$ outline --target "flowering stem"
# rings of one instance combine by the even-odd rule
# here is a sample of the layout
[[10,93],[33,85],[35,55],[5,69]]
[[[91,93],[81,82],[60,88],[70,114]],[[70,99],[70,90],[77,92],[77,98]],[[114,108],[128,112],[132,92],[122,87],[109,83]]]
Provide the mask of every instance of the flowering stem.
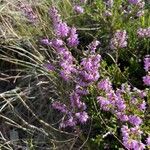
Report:
[[95,102],[94,99],[92,99],[93,101],[94,106],[99,118],[100,118],[100,119],[108,130],[117,140],[124,148],[125,149],[130,150],[128,149],[127,149],[120,139],[113,133],[112,132],[110,129],[110,127],[106,124],[104,120],[100,114],[98,110]]

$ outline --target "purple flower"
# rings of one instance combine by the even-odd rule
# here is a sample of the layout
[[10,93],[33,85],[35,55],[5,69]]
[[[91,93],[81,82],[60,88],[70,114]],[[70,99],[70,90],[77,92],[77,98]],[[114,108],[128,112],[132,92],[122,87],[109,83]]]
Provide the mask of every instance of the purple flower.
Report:
[[144,150],[145,146],[143,143],[139,142],[136,140],[131,140],[129,146],[130,149],[137,150]]
[[49,12],[50,16],[52,20],[53,25],[55,33],[59,38],[62,38],[67,37],[70,29],[66,23],[64,21],[63,23],[60,17],[60,14],[59,14],[57,9],[53,6],[53,8],[52,6]]
[[53,45],[52,44],[52,43],[49,39],[45,38],[46,39],[43,39],[40,41],[42,45],[43,44],[49,46]]
[[105,97],[99,96],[98,95],[97,100],[102,110],[103,109],[105,111],[109,111],[110,109],[110,104],[111,104],[109,100],[108,101]]
[[66,61],[65,63],[63,62],[62,61],[61,66],[62,68],[60,72],[60,76],[66,81],[70,81],[71,77],[72,79],[72,75],[76,70],[76,69],[68,63]]
[[123,99],[122,98],[118,98],[118,100],[116,102],[117,109],[120,111],[124,111],[126,109],[126,105]]
[[88,94],[88,90],[84,88],[79,85],[76,85],[76,86],[75,90],[77,94],[82,95],[87,95]]
[[137,135],[141,135],[143,133],[140,129],[139,126],[135,126],[135,127],[130,128],[130,132],[133,134]]
[[148,138],[146,140],[147,146],[150,146],[150,136],[148,136]]
[[70,35],[68,39],[67,38],[68,44],[69,47],[74,47],[78,45],[79,44],[78,35],[76,32],[76,28],[74,27],[70,29]]
[[[139,8],[137,9],[143,9],[145,5],[145,2],[141,0],[128,0],[130,4],[135,5],[137,7]],[[139,10],[142,11],[144,10]]]
[[[76,74],[77,71],[76,66],[74,63],[74,58],[71,53],[67,48],[61,47],[55,47],[58,54],[59,54],[60,58],[59,64],[61,67],[60,75],[65,81],[69,81],[72,77],[75,73]],[[60,42],[56,44],[55,42],[55,44],[56,46],[60,46]],[[61,43],[62,45],[62,42]]]
[[123,126],[121,129],[123,139],[123,143],[124,145],[127,149],[140,150],[144,150],[145,146],[140,140],[141,138],[141,133],[142,133],[139,129],[138,127],[130,128],[127,127],[129,126]]
[[99,76],[99,74],[96,70],[94,73],[92,73],[88,71],[81,71],[80,74],[83,78],[85,82],[92,82],[98,80]]
[[146,29],[139,28],[137,31],[138,38],[139,37],[145,38],[143,37],[145,37]]
[[144,100],[141,104],[140,103],[138,108],[142,111],[145,111],[146,107],[146,102]]
[[31,6],[31,5],[23,3],[20,3],[20,9],[23,13],[30,23],[35,23],[37,21],[38,17],[37,15],[33,10]]
[[89,117],[87,113],[84,111],[83,112],[79,112],[75,114],[76,118],[80,121],[79,122],[83,124],[86,123]]
[[53,102],[52,105],[53,108],[63,113],[67,113],[68,111],[66,105],[61,103],[57,101],[55,102]]
[[60,128],[72,127],[76,126],[77,122],[73,117],[74,116],[69,116],[67,120],[61,122],[60,124]]
[[[60,52],[59,54],[61,55],[61,59],[65,62],[61,62],[64,63],[70,64],[68,63],[72,64],[74,59],[70,51],[67,50],[69,49],[65,49],[61,51]],[[66,60],[67,60],[67,61],[66,62]]]
[[139,88],[134,87],[133,90],[136,94],[137,92],[137,94],[140,98],[144,98],[147,94],[146,92],[138,89]]
[[110,48],[113,49],[123,48],[127,47],[127,35],[125,30],[120,31],[122,30],[117,30],[110,42]]
[[58,13],[58,9],[57,11],[56,6],[55,8],[54,6],[50,8],[49,13],[50,16],[55,27],[56,24],[57,26],[57,24],[62,22],[61,17],[60,19],[61,15]]
[[106,96],[108,100],[109,100],[111,104],[111,108],[114,109],[115,109],[116,105],[116,103],[118,100],[118,99],[117,95],[116,95],[114,90],[109,90],[111,91],[106,92]]
[[64,38],[62,37],[67,37],[70,29],[66,23],[65,22],[62,22],[58,23],[58,24],[54,26],[55,32],[55,34],[59,37]]
[[52,46],[57,49],[58,48],[64,45],[64,44],[63,40],[59,39],[54,39],[50,42],[52,42]]
[[142,123],[142,119],[139,117],[134,115],[130,115],[129,118],[129,122],[133,125],[138,126]]
[[146,2],[142,1],[137,4],[140,9],[143,9],[145,5],[145,3]]
[[135,150],[139,148],[139,144],[138,141],[134,140],[131,140],[130,143],[130,148]]
[[143,77],[143,81],[145,85],[150,86],[150,76],[148,75],[147,75]]
[[138,37],[143,38],[149,38],[150,36],[150,27],[148,28],[139,28],[137,31],[137,33]]
[[98,53],[98,55],[89,55],[89,57],[87,58],[82,59],[81,64],[80,62],[81,69],[79,71],[79,79],[78,84],[82,86],[87,86],[92,83],[98,80],[100,76],[99,74],[99,70],[101,57]]
[[144,150],[145,148],[145,143],[144,145],[141,141],[139,144],[139,147],[137,147],[141,150]]
[[119,111],[116,115],[118,116],[116,117],[122,121],[128,121],[128,116],[127,115],[120,112]]
[[74,93],[73,91],[70,95],[71,106],[74,108],[76,108],[84,110],[86,109],[86,106],[84,102],[81,102],[81,96],[74,91]]
[[129,137],[130,128],[129,130],[128,127],[128,126],[123,125],[121,129],[122,134],[123,138],[123,143],[126,143],[128,141]]
[[81,6],[77,5],[74,6],[74,11],[79,14],[81,14],[85,11],[84,10]]
[[135,5],[141,2],[141,0],[128,0],[130,4],[134,4]]
[[147,73],[150,69],[150,56],[148,54],[144,59],[144,68],[146,72],[147,70]]
[[107,92],[108,92],[112,89],[112,85],[109,79],[109,78],[105,79],[104,79],[99,82],[98,83],[98,87],[97,85],[98,88],[103,90]]
[[121,92],[124,93],[131,93],[131,86],[127,84],[122,84],[121,87]]
[[66,124],[66,126],[72,127],[76,125],[76,123],[77,123],[75,119],[71,116],[67,121]]
[[145,12],[143,11],[145,10],[141,10],[137,12],[136,16],[139,17],[143,16]]
[[55,67],[50,63],[46,63],[43,65],[44,67],[45,68],[49,71],[54,71]]
[[143,98],[147,96],[147,92],[143,91],[142,91],[139,93],[139,97],[142,98]]
[[91,52],[94,53],[95,53],[95,51],[97,47],[100,43],[99,41],[95,40],[94,41],[90,43],[88,47]]
[[118,111],[121,112],[125,111],[126,107],[126,104],[124,100],[122,95],[120,95],[122,94],[118,92],[118,89],[115,95],[114,93],[114,96],[113,96],[115,100],[115,106],[116,106]]

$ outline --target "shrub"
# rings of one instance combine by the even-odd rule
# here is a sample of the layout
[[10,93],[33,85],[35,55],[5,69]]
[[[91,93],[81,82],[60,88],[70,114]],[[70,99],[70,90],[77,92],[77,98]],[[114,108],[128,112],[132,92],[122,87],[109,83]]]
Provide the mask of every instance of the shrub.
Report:
[[[148,149],[150,145],[149,139],[150,135],[149,122],[150,89],[150,72],[149,39],[150,35],[148,2],[140,0],[136,1],[131,0],[127,1],[123,1],[119,0],[115,1],[108,0],[108,1],[99,0],[91,1],[74,1],[68,0],[52,2],[46,0],[40,3],[35,1],[31,3],[27,2],[4,3],[1,16],[3,30],[2,31],[1,49],[0,56],[1,62],[13,64],[14,69],[10,68],[3,71],[3,75],[11,76],[5,79],[15,83],[15,87],[0,94],[1,100],[0,113],[2,130],[0,145],[1,149],[14,149],[25,147],[31,149],[120,149],[132,149],[137,150]],[[16,75],[12,76],[11,72]],[[13,81],[8,79],[14,79]]]

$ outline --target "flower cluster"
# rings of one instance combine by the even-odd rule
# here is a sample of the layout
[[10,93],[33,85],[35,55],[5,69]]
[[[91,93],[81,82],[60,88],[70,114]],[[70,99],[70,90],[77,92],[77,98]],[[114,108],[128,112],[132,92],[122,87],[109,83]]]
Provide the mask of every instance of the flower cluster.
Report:
[[66,114],[65,117],[65,119],[64,117],[60,124],[60,128],[74,127],[79,123],[84,124],[87,120],[89,118],[87,113],[85,111],[79,112],[75,112],[71,106],[71,108],[67,108],[66,105],[56,101],[57,102],[53,102],[52,105],[53,108],[61,112],[62,113]]
[[150,134],[146,140],[147,147],[148,146],[150,146]]
[[[66,107],[66,105],[61,103],[57,101],[52,103],[52,107],[57,110],[61,112],[61,113],[65,113],[66,115],[66,117],[62,120],[60,124],[60,128],[73,127],[74,127],[79,123],[83,124],[88,121],[86,120],[89,118],[88,114],[84,111],[86,108],[85,104],[80,101],[80,97],[77,93],[73,92],[70,97],[71,103],[71,107],[69,108]],[[74,110],[77,109],[81,111]]]
[[68,114],[67,115],[66,117],[65,120],[63,119],[60,124],[60,128],[72,127],[76,125],[76,120],[72,117],[71,113],[65,104],[62,103],[58,101],[54,101],[53,103],[52,101],[52,107],[56,110],[57,110],[62,113],[64,114]]
[[91,53],[95,53],[95,51],[97,47],[100,43],[99,41],[95,40],[89,44],[88,48]]
[[72,108],[76,109],[76,108],[81,110],[85,110],[86,108],[86,106],[84,102],[81,102],[81,98],[82,94],[81,93],[79,94],[77,89],[71,93],[70,96],[70,100]]
[[[144,114],[146,107],[146,103],[144,99],[145,95],[146,97],[146,92],[143,91],[136,88],[131,89],[131,87],[130,86],[126,84],[122,84],[121,88],[116,90],[113,89],[111,82],[108,77],[107,79],[102,79],[98,84],[97,86],[99,90],[100,90],[102,95],[97,97],[97,100],[99,105],[102,110],[111,112],[112,113],[116,115],[117,119],[119,119],[122,123],[125,122],[126,122],[135,127],[130,128],[129,130],[127,126],[123,126],[122,128],[123,144],[124,144],[126,148],[136,150],[137,147],[141,147],[141,150],[144,149],[145,145],[139,140],[138,136],[141,136],[141,132],[140,132],[139,128],[142,123],[141,114],[145,115]],[[134,137],[135,135],[135,139]]]
[[78,124],[82,124],[86,123],[89,117],[86,111],[85,112],[86,108],[86,107],[85,103],[81,101],[81,99],[82,95],[86,95],[88,92],[84,90],[82,90],[82,87],[76,86],[75,90],[70,94],[70,105],[68,105],[68,109],[65,104],[60,104],[62,103],[58,102],[57,101],[52,103],[52,107],[57,110],[61,112],[61,113],[65,113],[66,114],[65,118],[61,121],[60,126],[60,128],[73,127],[74,127]]
[[69,47],[75,47],[79,44],[78,35],[76,31],[76,28],[74,27],[73,26],[70,30],[70,34],[68,39],[67,40],[68,43],[67,43]]
[[120,31],[122,30],[117,30],[110,42],[110,48],[112,49],[125,48],[127,45],[127,34],[125,30]]
[[146,72],[150,71],[150,56],[149,55],[145,57],[144,60],[144,68]]
[[146,28],[139,28],[137,31],[137,33],[138,37],[143,38],[149,38],[150,36],[150,27]]
[[38,16],[37,15],[33,10],[31,6],[31,5],[23,3],[20,3],[19,6],[20,10],[22,11],[24,15],[28,20],[30,23],[34,23],[37,22]]
[[77,46],[79,44],[77,32],[76,34],[76,29],[77,28],[73,27],[72,28],[67,25],[67,23],[62,21],[60,14],[59,14],[57,9],[54,7],[52,7],[49,12],[49,14],[52,20],[55,33],[55,34],[58,39],[63,39],[61,40],[65,41],[65,38],[68,42],[68,46],[73,47]]
[[83,7],[82,7],[79,5],[75,5],[74,7],[74,11],[79,14],[82,14],[84,11]]
[[87,58],[83,58],[80,64],[81,65],[81,69],[79,71],[79,82],[78,80],[79,85],[85,87],[92,84],[94,82],[98,80],[99,78],[100,77],[98,68],[100,67],[100,63],[101,57],[99,54],[95,55],[96,54],[92,54]]
[[70,80],[73,74],[75,74],[77,70],[76,71],[76,67],[74,63],[74,58],[71,53],[71,52],[67,50],[69,49],[64,48],[60,48],[58,52],[59,52],[60,57],[59,64],[61,67],[61,69],[60,74],[62,78],[66,81]]
[[123,126],[121,129],[122,134],[123,138],[123,142],[124,146],[128,149],[137,150],[143,150],[145,149],[145,145],[141,142],[141,138],[142,130],[141,132],[138,126],[130,128],[127,127],[129,126]]
[[43,40],[42,38],[40,42],[42,43],[41,44],[49,46],[51,46],[52,43],[49,39],[45,38]]
[[128,0],[128,3],[125,5],[124,6],[124,1],[123,3],[120,8],[121,8],[121,10],[125,16],[130,18],[131,19],[135,18],[133,19],[135,19],[140,17],[144,15],[145,12],[144,11],[145,2],[141,0]]
[[[98,80],[99,76],[99,70],[100,55],[92,54],[88,56],[86,57],[88,58],[83,58],[79,66],[78,67],[78,73],[76,78],[77,78],[75,90],[70,94],[70,101],[72,112],[75,112],[70,116],[72,117],[74,121],[74,125],[76,125],[78,123],[84,124],[88,119],[89,117],[86,111],[86,104],[80,100],[83,98],[81,97],[88,94],[88,92],[87,87],[93,83],[94,82]],[[96,49],[96,45],[94,48]]]
[[143,8],[145,3],[141,0],[128,0],[129,3],[133,5],[136,5]]
[[81,62],[77,68],[78,68],[76,76],[75,87],[75,89],[71,92],[70,97],[70,106],[68,110],[69,111],[63,111],[65,110],[64,105],[63,106],[62,104],[60,109],[60,104],[57,104],[57,108],[55,105],[52,105],[54,108],[62,112],[67,112],[67,117],[63,120],[62,121],[60,125],[61,128],[72,127],[76,126],[78,123],[82,124],[86,123],[89,117],[86,111],[86,105],[83,101],[82,103],[82,97],[88,94],[88,86],[90,85],[99,79],[99,71],[101,56],[96,54],[94,51],[99,43],[98,41],[92,41],[94,42],[90,43],[88,47],[89,55],[82,59]]
[[81,101],[82,94],[83,95],[89,94],[88,93],[88,92],[84,90],[82,90],[82,87],[76,86],[75,90],[70,94],[70,101],[68,107],[64,104],[60,103],[61,102],[56,101],[52,103],[52,107],[57,110],[61,112],[62,113],[66,114],[64,119],[62,120],[60,124],[60,128],[73,127],[74,127],[78,124],[82,124],[86,123],[89,117],[86,111],[85,112],[86,108],[86,107],[85,103]]
[[66,38],[68,36],[70,29],[70,28],[67,24],[67,23],[62,21],[60,14],[59,14],[57,9],[53,6],[50,10],[49,13],[50,17],[51,17],[55,33],[55,35],[59,38]]
[[[139,117],[137,112],[141,113],[145,113],[144,112],[146,108],[146,104],[144,98],[146,95],[146,93],[145,92],[135,88],[132,91],[130,87],[130,86],[126,84],[122,84],[122,85],[121,89],[113,90],[111,83],[108,78],[107,79],[101,80],[98,84],[98,89],[102,91],[104,94],[104,96],[98,96],[97,99],[100,106],[102,110],[107,111],[109,111],[116,115],[119,120],[125,122],[123,121],[127,122],[127,121],[132,125],[134,126],[139,125],[142,123],[142,119]],[[134,108],[137,108],[138,111],[134,112]],[[127,93],[130,98],[130,99],[125,98],[128,96],[126,95]]]
[[[84,96],[88,94],[88,92],[87,87],[99,79],[99,71],[101,56],[99,55],[95,55],[97,54],[92,51],[94,47],[94,51],[95,50],[99,42],[97,40],[96,44],[95,42],[93,42],[87,47],[89,47],[89,51],[90,55],[85,58],[82,59],[81,62],[78,67],[77,77],[75,91],[74,89],[70,95],[70,100],[71,112],[73,113],[69,113],[69,117],[70,115],[72,119],[72,127],[76,125],[77,123],[81,123],[82,124],[86,123],[89,117],[86,111],[86,104],[81,100],[83,95]],[[64,124],[66,124],[66,120],[64,121],[63,122],[63,127],[68,127]]]
[[[100,81],[100,75],[99,71],[101,59],[101,55],[97,54],[96,51],[97,47],[100,43],[99,41],[95,40],[87,46],[88,50],[84,53],[84,57],[77,64],[77,60],[73,56],[70,50],[75,49],[79,45],[79,41],[77,32],[75,27],[71,27],[67,25],[67,23],[62,20],[60,15],[55,7],[52,7],[49,12],[53,25],[55,38],[51,39],[51,40],[46,38],[41,40],[42,44],[49,46],[54,49],[58,58],[59,63],[58,64],[60,68],[59,70],[60,76],[66,81],[70,81],[64,83],[72,83],[73,89],[69,91],[69,101],[62,103],[58,101],[52,102],[52,107],[62,113],[64,116],[61,121],[60,128],[75,127],[79,124],[84,124],[88,121],[89,117],[86,104],[83,98],[90,93],[89,88],[93,85],[97,85],[99,95],[97,97],[97,102],[101,110],[109,112],[115,115],[116,119],[121,122],[122,126],[121,130],[123,139],[123,143],[126,148],[135,150],[139,149],[144,150],[145,146],[141,141],[142,131],[141,133],[140,128],[143,122],[143,119],[146,108],[145,98],[147,94],[144,90],[140,90],[136,88],[132,88],[127,84],[122,84],[120,88],[114,88],[109,78],[102,78]],[[110,42],[111,49],[116,49],[123,48],[127,47],[127,34],[125,30],[117,30],[114,35]],[[146,56],[144,60],[144,69],[148,74],[142,79],[146,85],[150,85],[150,77],[149,73],[150,69],[150,56]],[[130,0],[129,3],[136,6],[140,7],[141,1],[134,1]],[[74,8],[77,13],[83,13],[82,7],[75,6]],[[43,65],[50,70],[54,70],[54,68],[49,64]],[[147,137],[147,145],[150,143]],[[144,37],[148,36],[144,32]],[[112,3],[114,1],[108,1]],[[123,125],[126,124],[126,126]]]
[[150,75],[147,75],[143,77],[143,81],[145,85],[150,86]]
[[49,13],[53,23],[54,28],[54,32],[56,37],[55,39],[50,40],[46,38],[41,40],[42,44],[44,44],[48,46],[51,46],[55,50],[58,55],[59,59],[59,66],[61,67],[60,74],[62,78],[66,81],[70,80],[73,74],[75,78],[73,82],[75,82],[75,89],[71,92],[69,105],[61,104],[62,103],[56,101],[52,103],[53,108],[61,112],[66,114],[65,117],[60,124],[60,127],[63,128],[70,127],[74,127],[79,123],[83,124],[87,121],[89,117],[86,111],[86,104],[82,101],[82,97],[83,95],[87,95],[88,93],[87,87],[99,79],[99,70],[101,57],[100,55],[95,53],[95,51],[99,43],[99,41],[93,41],[93,42],[89,44],[88,49],[89,52],[86,57],[82,59],[80,64],[75,64],[75,59],[72,55],[72,54],[69,50],[69,48],[73,48],[77,46],[79,43],[78,36],[76,32],[76,28],[72,26],[72,28],[67,25],[67,23],[62,21],[58,12],[56,8],[52,6]]
[[149,74],[150,70],[150,56],[149,55],[145,57],[144,60],[144,68],[147,73],[147,75],[143,77],[143,81],[145,85],[150,86],[150,72]]
[[54,39],[50,40],[46,38],[41,40],[41,43],[45,45],[50,46],[55,49],[59,58],[59,65],[61,68],[60,75],[64,80],[68,81],[76,72],[77,71],[75,63],[75,59],[72,55],[68,48],[73,48],[77,46],[79,44],[78,35],[76,32],[76,28],[74,27],[69,27],[66,22],[63,22],[59,13],[58,12],[58,11],[54,6],[50,9],[49,13],[50,17],[51,17],[54,29],[54,33],[56,37]]
[[[128,1],[130,5],[131,4],[134,8],[135,7],[137,8],[133,9],[133,12],[134,14],[136,9],[136,16],[139,17],[144,15],[144,9],[143,11],[145,4],[145,2],[141,0],[130,0]],[[132,14],[132,11],[131,12]]]
[[[80,0],[80,2],[76,3],[73,8],[74,10],[77,14],[81,14],[84,13],[84,9],[82,5],[85,4],[86,4],[87,0]],[[73,2],[74,2],[74,1],[73,0]]]
[[57,27],[57,23],[58,24],[62,22],[61,16],[55,6],[52,6],[50,10],[49,9],[49,14],[52,20],[53,26],[55,26],[56,25]]
[[65,104],[61,104],[58,102],[54,102],[52,105],[54,109],[56,109],[61,112],[66,114],[66,117],[62,120],[60,124],[60,128],[73,127],[74,127],[78,124],[82,124],[86,123],[89,117],[86,111],[85,112],[86,108],[86,104],[85,103],[81,101],[82,96],[88,94],[88,92],[87,91],[82,89],[83,88],[77,85],[76,86],[76,87],[74,91],[70,94],[70,101],[67,109],[66,111],[66,106]]
[[67,113],[68,112],[67,107],[66,105],[61,103],[57,101],[56,101],[52,103],[52,107],[57,110],[63,113]]

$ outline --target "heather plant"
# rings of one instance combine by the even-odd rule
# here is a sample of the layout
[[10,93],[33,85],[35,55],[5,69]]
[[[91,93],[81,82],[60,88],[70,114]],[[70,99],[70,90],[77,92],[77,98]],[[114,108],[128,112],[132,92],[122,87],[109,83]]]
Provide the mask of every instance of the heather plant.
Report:
[[[20,1],[8,3],[7,1],[2,4],[2,13],[0,17],[2,24],[0,59],[2,63],[2,79],[6,82],[15,83],[14,87],[0,93],[0,117],[2,121],[0,123],[1,128],[0,137],[0,149],[46,149],[112,149],[116,150],[121,149],[142,150],[150,148],[149,108],[150,102],[150,75],[149,24],[150,24],[148,7],[149,2],[142,0],[129,0],[125,1],[119,0],[115,1],[111,0],[99,0],[91,1],[81,0],[73,1],[69,0],[59,1],[46,1]],[[7,69],[3,68],[7,65]]]

